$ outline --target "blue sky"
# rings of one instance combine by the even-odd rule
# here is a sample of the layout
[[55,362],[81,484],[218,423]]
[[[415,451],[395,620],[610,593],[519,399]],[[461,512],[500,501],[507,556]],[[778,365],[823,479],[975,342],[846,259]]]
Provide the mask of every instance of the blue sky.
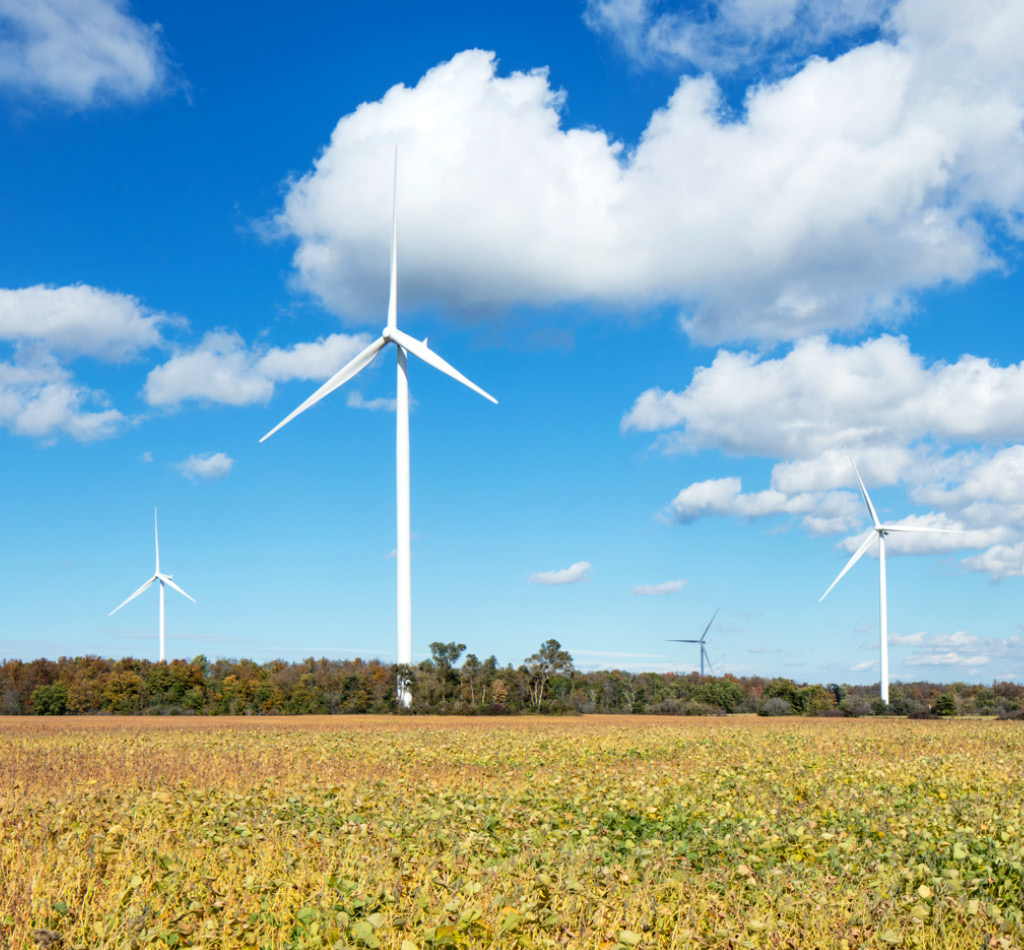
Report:
[[700,656],[666,638],[696,636],[719,607],[707,645],[716,672],[869,683],[878,680],[877,561],[866,557],[818,604],[869,524],[845,453],[853,454],[883,519],[960,531],[890,537],[888,567],[893,679],[1024,679],[1024,374],[1021,321],[1024,220],[1024,8],[1011,0],[966,5],[948,0],[743,0],[693,5],[621,0],[560,4],[271,4],[0,0],[0,450],[3,454],[0,656],[27,658],[83,654],[157,656],[155,591],[106,616],[152,572],[152,508],[159,505],[162,564],[198,603],[168,594],[168,656],[395,658],[394,371],[391,353],[261,446],[257,440],[373,337],[385,323],[393,150],[399,146],[399,323],[499,399],[498,407],[412,361],[413,656],[438,639],[516,663],[554,636],[583,667],[690,671]]

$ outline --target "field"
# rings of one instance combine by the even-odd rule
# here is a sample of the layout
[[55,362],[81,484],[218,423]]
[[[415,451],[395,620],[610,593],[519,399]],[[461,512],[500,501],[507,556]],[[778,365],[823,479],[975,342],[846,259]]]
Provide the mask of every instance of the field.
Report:
[[721,718],[442,719],[367,717],[247,719],[39,718],[0,718],[0,948],[429,948],[836,947],[1008,948],[1022,946],[1024,890],[1024,728],[1014,722]]

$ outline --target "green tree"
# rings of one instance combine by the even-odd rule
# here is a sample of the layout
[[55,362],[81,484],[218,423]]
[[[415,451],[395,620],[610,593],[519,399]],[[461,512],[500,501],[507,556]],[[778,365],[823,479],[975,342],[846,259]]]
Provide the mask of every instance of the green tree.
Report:
[[129,669],[112,674],[107,681],[103,695],[104,707],[111,712],[119,714],[129,714],[139,711],[142,707],[143,701],[144,681],[134,670]]
[[440,697],[441,703],[446,700],[450,688],[458,684],[458,674],[453,670],[462,654],[466,649],[466,644],[452,642],[444,643],[436,641],[429,644],[433,663],[438,676]]
[[59,683],[37,686],[33,691],[31,695],[32,708],[37,715],[62,715],[67,708],[69,692],[66,685]]
[[763,693],[763,699],[781,698],[787,701],[792,709],[798,713],[804,713],[803,698],[800,694],[800,689],[792,680],[785,678],[773,678],[765,687]]
[[735,712],[746,696],[740,684],[725,680],[708,680],[699,687],[696,693],[696,699],[700,702],[716,706],[728,712]]
[[798,692],[800,704],[799,708],[806,715],[815,715],[834,706],[834,694],[820,685],[803,686]]
[[469,702],[471,706],[475,705],[475,684],[482,672],[482,665],[476,655],[471,653],[466,656],[460,671],[460,678],[468,688],[469,692]]
[[951,693],[942,693],[935,699],[934,708],[935,713],[941,716],[955,716],[957,712],[956,696]]
[[573,671],[573,663],[571,655],[563,649],[557,640],[549,639],[540,648],[538,652],[527,658],[524,665],[527,673],[530,702],[534,709],[539,711],[542,702],[545,689],[551,677],[557,674],[571,675]]

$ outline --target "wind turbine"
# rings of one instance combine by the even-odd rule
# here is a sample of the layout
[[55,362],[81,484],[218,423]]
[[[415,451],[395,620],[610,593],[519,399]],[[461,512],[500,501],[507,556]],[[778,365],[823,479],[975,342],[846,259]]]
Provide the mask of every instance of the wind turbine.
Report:
[[704,668],[705,658],[713,676],[713,669],[706,651],[705,640],[707,634],[718,612],[717,608],[699,639],[671,639],[666,642],[675,642],[696,643],[700,643],[700,671],[702,678],[704,675]]
[[155,574],[108,615],[111,616],[132,600],[149,588],[155,581],[159,581],[160,586],[159,605],[159,630],[160,662],[165,661],[165,585],[169,586],[195,603],[194,599],[172,580],[172,574],[161,573],[160,566],[159,546],[157,520],[157,509],[154,508],[154,526],[156,555]]
[[888,705],[889,699],[889,677],[887,619],[887,596],[885,562],[885,537],[889,532],[906,533],[922,532],[933,533],[957,533],[958,529],[950,529],[881,523],[852,457],[849,457],[863,498],[873,523],[872,530],[830,586],[819,599],[820,604],[839,581],[864,554],[876,538],[878,542],[880,622],[880,689],[882,702]]
[[[429,349],[425,340],[421,342],[397,328],[397,156],[396,152],[393,198],[393,229],[390,268],[390,283],[387,321],[381,336],[343,367],[291,413],[259,440],[263,442],[297,416],[338,388],[365,368],[386,345],[395,344],[397,363],[396,435],[397,605],[397,658],[399,665],[409,665],[412,661],[411,606],[410,487],[409,413],[407,358],[409,353],[468,387],[497,405],[497,400],[464,376],[439,356]],[[400,701],[406,706],[411,705],[412,697],[408,684],[400,673],[397,690]]]

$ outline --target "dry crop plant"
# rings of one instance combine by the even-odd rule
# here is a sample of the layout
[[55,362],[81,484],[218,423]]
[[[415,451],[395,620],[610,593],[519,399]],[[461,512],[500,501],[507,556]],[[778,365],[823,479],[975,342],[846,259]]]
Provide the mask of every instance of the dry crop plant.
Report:
[[217,720],[0,720],[0,947],[123,948],[428,948],[831,947],[1008,948],[1021,946],[1024,733],[1016,723],[729,719],[442,720],[368,717],[359,719]]

